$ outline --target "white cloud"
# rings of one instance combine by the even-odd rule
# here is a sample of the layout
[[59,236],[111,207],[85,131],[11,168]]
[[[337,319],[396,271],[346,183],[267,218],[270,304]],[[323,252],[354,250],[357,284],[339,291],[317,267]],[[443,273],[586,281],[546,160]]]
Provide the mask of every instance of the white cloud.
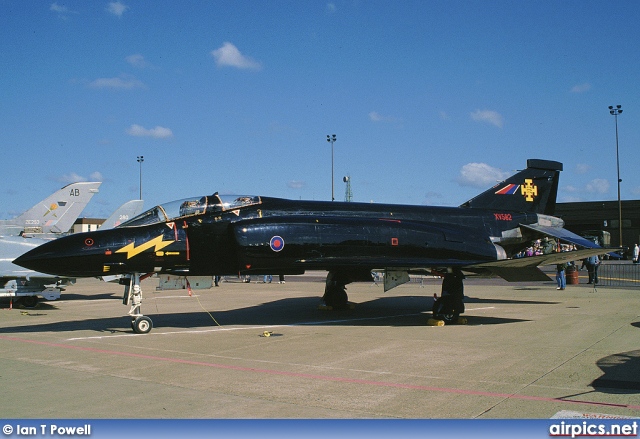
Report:
[[163,139],[173,137],[172,131],[168,128],[157,126],[151,129],[147,129],[137,124],[133,124],[126,131],[128,135],[139,137],[151,137],[159,139]]
[[65,13],[69,12],[68,8],[65,6],[61,6],[54,2],[55,3],[51,4],[50,9],[52,11],[60,13]]
[[588,173],[591,169],[591,167],[590,165],[581,163],[576,165],[576,172],[579,174],[584,174]]
[[89,180],[92,181],[103,181],[104,179],[103,175],[100,172],[96,171],[89,175]]
[[558,202],[570,203],[581,202],[585,200],[580,197],[574,196],[559,196]]
[[381,116],[376,112],[374,111],[369,113],[369,117],[371,121],[377,122],[382,121],[382,116]]
[[306,187],[306,183],[304,181],[292,180],[287,183],[287,186],[292,189],[301,189],[305,187]]
[[368,114],[370,120],[374,122],[396,122],[399,120],[398,119],[392,116],[388,116],[382,115],[375,111],[373,111]]
[[252,59],[241,54],[241,53],[236,46],[229,42],[225,42],[221,47],[210,52],[218,66],[221,67],[227,66],[242,69],[260,70],[262,67],[260,63]]
[[143,69],[144,68],[151,67],[151,64],[147,61],[145,59],[143,55],[139,54],[135,54],[133,55],[127,56],[125,59],[129,64],[135,67]]
[[49,9],[51,11],[58,13],[59,17],[63,19],[68,19],[67,15],[70,14],[78,14],[78,12],[76,11],[70,10],[68,7],[60,5],[55,2],[53,3],[52,3]]
[[93,81],[89,83],[89,87],[94,88],[128,89],[143,88],[147,88],[142,82],[138,80],[133,77],[126,75],[121,75],[120,77],[108,78],[98,78]]
[[76,173],[72,172],[73,173],[62,175],[61,177],[57,178],[57,181],[62,182],[60,183],[68,184],[80,182],[84,182],[88,181],[87,178],[81,176]]
[[591,84],[587,83],[582,83],[584,84],[579,84],[572,87],[571,92],[574,93],[584,93],[590,90],[591,88]]
[[484,163],[470,163],[463,166],[457,179],[456,180],[461,186],[469,186],[483,188],[492,187],[498,182],[502,181],[509,177],[510,173],[499,170]]
[[106,10],[108,12],[119,17],[121,17],[125,11],[129,9],[129,6],[127,6],[119,1],[115,1],[117,2],[110,2],[107,7]]
[[608,192],[610,187],[608,180],[604,179],[594,179],[586,185],[586,190],[591,193],[604,194]]
[[496,126],[502,128],[504,124],[504,120],[502,116],[498,113],[494,111],[490,110],[480,110],[478,109],[470,114],[472,120],[481,122],[485,122]]

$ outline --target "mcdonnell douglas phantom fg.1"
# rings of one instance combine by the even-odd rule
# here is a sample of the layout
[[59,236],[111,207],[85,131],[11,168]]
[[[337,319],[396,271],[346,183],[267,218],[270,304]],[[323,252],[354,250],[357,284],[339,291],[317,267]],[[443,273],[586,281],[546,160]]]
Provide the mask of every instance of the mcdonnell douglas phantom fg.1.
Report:
[[[537,266],[579,259],[604,251],[593,243],[563,228],[563,220],[551,216],[555,208],[561,162],[530,159],[525,169],[458,207],[440,207],[313,201],[299,201],[257,196],[223,196],[218,194],[181,200],[155,207],[111,230],[75,234],[43,245],[19,257],[14,263],[37,271],[72,277],[96,277],[110,275],[124,275],[125,285],[124,304],[130,305],[131,327],[137,333],[148,333],[152,327],[151,319],[141,313],[141,278],[154,273],[193,276],[265,274],[301,274],[308,270],[328,270],[323,302],[334,309],[347,306],[346,284],[357,281],[371,281],[371,271],[384,272],[384,287],[386,291],[409,280],[409,274],[420,273],[440,274],[443,278],[443,295],[434,305],[434,316],[454,323],[464,309],[462,287],[463,272],[499,276],[509,281],[550,280]],[[514,258],[533,240],[551,237],[579,246],[581,250],[521,258]]]

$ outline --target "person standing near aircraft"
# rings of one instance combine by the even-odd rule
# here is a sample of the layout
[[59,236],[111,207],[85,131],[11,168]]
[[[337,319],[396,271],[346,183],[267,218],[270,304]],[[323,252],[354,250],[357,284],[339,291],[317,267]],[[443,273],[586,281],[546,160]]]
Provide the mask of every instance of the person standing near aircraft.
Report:
[[595,255],[587,258],[583,261],[583,267],[586,266],[588,273],[588,284],[598,284],[598,278],[597,271],[600,264],[599,256]]
[[566,287],[566,275],[565,271],[567,267],[568,263],[561,263],[556,265],[556,272],[557,290],[564,290]]

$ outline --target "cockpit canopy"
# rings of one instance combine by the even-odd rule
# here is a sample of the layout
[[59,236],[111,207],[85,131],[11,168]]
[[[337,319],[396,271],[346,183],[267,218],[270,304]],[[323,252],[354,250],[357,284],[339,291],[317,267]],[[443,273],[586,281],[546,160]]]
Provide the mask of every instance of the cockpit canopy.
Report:
[[213,195],[179,200],[156,206],[144,212],[119,226],[120,227],[132,227],[152,224],[171,221],[186,217],[201,215],[208,213],[223,212],[242,208],[253,205],[260,204],[261,200],[259,196],[254,196],[220,195],[216,193]]

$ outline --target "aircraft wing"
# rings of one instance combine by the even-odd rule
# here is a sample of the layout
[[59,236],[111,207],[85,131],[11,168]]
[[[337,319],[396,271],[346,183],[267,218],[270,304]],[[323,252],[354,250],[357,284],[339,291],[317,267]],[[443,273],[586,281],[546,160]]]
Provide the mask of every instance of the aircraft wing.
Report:
[[378,261],[364,258],[360,260],[350,260],[349,265],[354,267],[361,266],[380,266],[373,271],[404,271],[412,273],[429,273],[432,268],[457,267],[465,271],[482,275],[494,275],[502,278],[509,282],[549,281],[550,277],[541,270],[538,266],[550,265],[572,261],[578,261],[590,256],[602,254],[604,249],[599,247],[573,251],[519,258],[477,263],[466,265],[459,261],[453,264],[440,260],[415,259],[411,261],[403,260],[394,261],[387,259]]
[[549,280],[549,277],[538,268],[539,266],[557,264],[565,262],[576,261],[586,258],[590,256],[602,254],[605,250],[600,247],[593,247],[591,248],[574,251],[554,253],[513,259],[508,259],[475,264],[463,268],[466,270],[479,273],[485,272],[489,272],[498,276],[510,282],[533,281],[542,281]]

